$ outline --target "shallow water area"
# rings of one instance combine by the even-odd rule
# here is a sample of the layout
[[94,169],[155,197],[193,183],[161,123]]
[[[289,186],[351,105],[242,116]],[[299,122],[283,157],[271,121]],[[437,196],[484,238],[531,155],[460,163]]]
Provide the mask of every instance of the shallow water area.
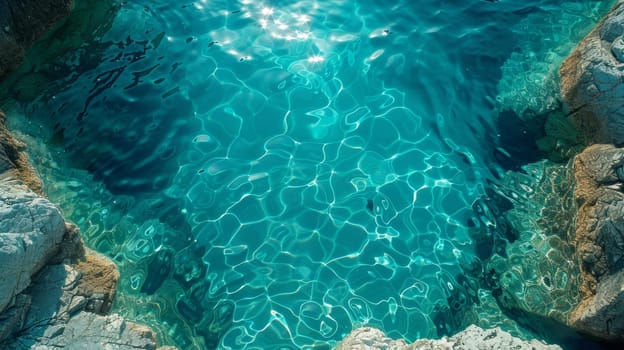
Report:
[[[507,1],[327,1],[202,1],[198,2],[142,1],[116,3],[109,28],[52,64],[36,65],[18,81],[24,82],[36,75],[40,92],[32,102],[7,101],[5,109],[24,118],[10,122],[30,144],[32,156],[46,184],[47,193],[82,230],[87,244],[114,258],[122,274],[115,311],[159,329],[163,340],[185,349],[293,349],[334,344],[355,327],[368,324],[409,341],[456,332],[470,323],[504,328],[521,335],[529,334],[503,314],[478,274],[470,275],[466,268],[479,261],[479,244],[471,233],[476,222],[484,222],[474,206],[506,170],[494,152],[505,147],[495,116],[500,109],[526,116],[513,101],[513,91],[534,102],[533,111],[556,109],[556,68],[568,52],[608,9],[611,1],[530,1],[518,4]],[[10,95],[33,86],[16,84],[6,89]],[[527,57],[548,57],[532,65]],[[526,73],[527,79],[515,80],[509,77]],[[42,74],[54,70],[69,74]]]

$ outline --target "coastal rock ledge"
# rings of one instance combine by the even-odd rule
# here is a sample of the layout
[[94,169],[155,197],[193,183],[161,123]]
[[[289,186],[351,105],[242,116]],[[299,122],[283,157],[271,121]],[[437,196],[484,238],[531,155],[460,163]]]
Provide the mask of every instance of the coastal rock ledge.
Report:
[[569,114],[585,135],[586,140],[592,145],[575,157],[574,164],[576,218],[574,243],[581,272],[581,301],[569,315],[568,324],[579,331],[609,341],[624,342],[624,149],[615,147],[624,145],[624,38],[624,0],[618,0],[610,12],[601,21],[579,44],[573,53],[565,60],[560,69],[561,81],[561,94],[570,110]]
[[575,242],[578,258],[580,263],[582,280],[581,291],[583,299],[570,315],[569,324],[579,330],[607,340],[624,341],[624,185],[624,149],[608,145],[592,145],[576,156],[574,163],[575,181],[575,201],[578,207],[577,212]]
[[558,345],[548,345],[536,340],[526,341],[513,337],[508,333],[497,328],[486,330],[474,325],[471,325],[463,331],[451,337],[444,337],[438,340],[422,339],[408,345],[404,340],[394,340],[388,337],[381,331],[377,329],[368,327],[364,327],[356,329],[343,340],[336,348],[336,350],[487,350],[510,349],[556,350],[562,350]]
[[157,348],[156,335],[148,328],[125,320],[118,315],[107,315],[113,299],[119,274],[114,263],[105,257],[84,248],[78,229],[73,225],[66,223],[58,209],[40,194],[41,184],[27,161],[23,151],[24,145],[14,139],[4,125],[5,115],[0,111],[0,327],[0,349],[27,349],[50,350],[59,348],[129,350],[143,349],[152,350]]
[[624,83],[624,72],[622,68],[624,64],[624,0],[618,0],[611,12],[581,41],[575,50],[563,63],[560,69],[561,83],[561,94],[569,108],[571,117],[584,133],[589,143],[600,143],[620,145],[624,143]]

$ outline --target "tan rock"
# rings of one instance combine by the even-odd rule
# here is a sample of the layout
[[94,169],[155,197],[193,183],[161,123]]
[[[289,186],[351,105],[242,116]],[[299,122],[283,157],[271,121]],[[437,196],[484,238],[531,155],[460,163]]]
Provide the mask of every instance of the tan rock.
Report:
[[0,109],[0,178],[14,177],[20,180],[36,193],[43,196],[42,184],[28,160],[25,150],[25,145],[21,142],[15,139],[6,127],[6,115]]
[[75,268],[83,274],[77,287],[77,294],[90,297],[92,301],[87,306],[87,310],[101,314],[107,313],[110,309],[115,294],[117,282],[119,279],[119,273],[115,265],[111,260],[96,252],[88,250],[86,256],[78,261]]
[[624,150],[610,145],[594,145],[589,147],[575,158],[574,166],[576,186],[575,191],[575,200],[578,206],[576,222],[575,240],[576,250],[580,264],[582,280],[581,291],[583,299],[569,316],[569,324],[581,331],[609,340],[624,340],[624,187]]
[[346,337],[336,346],[336,350],[355,350],[382,349],[393,350],[404,349],[407,344],[402,340],[394,340],[386,336],[381,330],[370,327],[362,327],[357,329],[356,329]]

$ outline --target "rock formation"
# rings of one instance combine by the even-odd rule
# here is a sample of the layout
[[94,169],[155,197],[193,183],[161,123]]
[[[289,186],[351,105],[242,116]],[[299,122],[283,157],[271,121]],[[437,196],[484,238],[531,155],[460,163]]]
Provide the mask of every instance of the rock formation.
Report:
[[28,163],[21,144],[14,139],[4,126],[4,114],[0,112],[0,267],[0,348],[15,349],[57,349],[63,347],[82,349],[155,349],[157,345],[154,334],[150,329],[125,320],[117,315],[104,315],[109,311],[119,276],[115,265],[109,259],[84,249],[78,228],[65,222],[59,210],[51,203],[24,184],[23,178],[37,191],[41,191],[41,185]]
[[484,350],[507,349],[526,349],[543,350],[550,349],[554,350],[562,348],[556,345],[547,345],[536,340],[526,341],[513,337],[508,333],[497,328],[486,330],[473,325],[467,328],[463,331],[451,337],[444,337],[438,340],[422,339],[408,345],[404,340],[394,340],[388,337],[381,331],[377,329],[368,327],[364,327],[356,329],[343,340],[336,348],[336,350],[427,350],[431,349],[440,350]]
[[42,184],[28,160],[28,158],[24,152],[25,146],[23,143],[13,138],[13,137],[6,127],[6,115],[0,110],[0,143],[3,147],[0,147],[0,174],[4,174],[3,178],[8,176],[12,176],[18,178],[26,185],[36,193],[43,195]]
[[29,0],[5,0],[0,2],[0,76],[16,68],[23,61],[26,50],[33,42],[42,36],[60,20],[67,17],[73,5],[73,0],[49,0],[45,1]]
[[624,150],[610,145],[594,145],[589,147],[575,158],[574,166],[576,186],[575,191],[575,199],[578,206],[575,243],[578,257],[581,266],[582,282],[581,291],[583,299],[570,316],[569,323],[576,328],[604,339],[624,341],[624,268],[624,185]]
[[561,93],[568,106],[575,122],[584,132],[589,143],[603,143],[622,144],[624,140],[624,105],[621,101],[624,97],[624,72],[620,69],[624,61],[624,1],[620,0],[606,17],[600,22],[598,26],[583,39],[576,49],[564,62],[560,69],[561,83]]
[[[93,349],[156,349],[155,334],[148,328],[125,320],[117,315],[106,315],[111,306],[119,276],[116,266],[109,259],[84,249],[78,228],[65,222],[59,210],[43,196],[41,181],[32,168],[24,151],[25,145],[14,139],[5,126],[5,116],[0,110],[0,267],[0,349],[56,349],[60,348]],[[74,4],[73,0],[21,1],[0,1],[0,77],[13,70],[23,61],[27,49],[60,21],[68,16]]]
[[126,321],[118,315],[101,315],[110,305],[118,275],[113,263],[92,253],[86,257],[86,263],[48,265],[38,273],[28,291],[20,295],[19,302],[15,304],[20,308],[30,308],[24,312],[17,312],[21,325],[18,332],[13,332],[13,336],[5,340],[3,346],[12,349],[56,349],[66,347],[80,349],[156,349],[155,337],[152,331],[146,327]]
[[618,0],[612,10],[582,41],[575,50],[564,62],[560,70],[562,95],[568,105],[572,118],[581,129],[590,143],[595,143],[576,156],[573,167],[576,185],[574,194],[577,212],[574,242],[580,267],[582,280],[580,289],[582,300],[569,315],[568,323],[576,329],[603,339],[623,342],[624,336],[624,251],[624,150],[612,146],[624,144],[624,74],[621,69],[624,64],[624,1]]

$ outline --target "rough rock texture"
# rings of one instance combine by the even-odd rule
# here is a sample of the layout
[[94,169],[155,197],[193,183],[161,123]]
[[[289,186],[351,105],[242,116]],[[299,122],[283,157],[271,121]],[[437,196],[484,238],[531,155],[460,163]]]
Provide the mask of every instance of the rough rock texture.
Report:
[[547,349],[562,349],[556,345],[547,345],[536,340],[526,341],[513,337],[508,333],[503,331],[498,328],[487,330],[471,325],[463,331],[451,337],[446,337],[436,340],[425,339],[419,340],[412,344],[407,345],[403,340],[394,340],[386,337],[384,333],[378,329],[366,327],[356,329],[343,340],[336,348],[336,350],[455,350],[487,350],[510,349],[532,349],[536,350]]
[[0,78],[7,72],[16,68],[23,60],[26,49],[36,40],[40,37],[57,22],[68,15],[73,5],[73,0],[2,0],[0,3]]
[[50,258],[58,253],[60,243],[65,233],[65,223],[58,209],[48,201],[37,195],[17,180],[4,179],[0,181],[0,267],[0,286],[0,312],[14,301],[14,297],[25,289],[30,283],[31,276],[44,266]]
[[602,338],[607,339],[624,341],[624,186],[624,150],[610,145],[594,145],[589,147],[575,158],[574,166],[576,186],[575,191],[575,199],[578,206],[575,241],[577,253],[581,266],[582,283],[581,290],[583,300],[570,315],[569,323],[576,328]]
[[[75,265],[62,264],[46,266],[38,275],[32,285],[24,295],[30,311],[19,319],[24,323],[0,347],[11,349],[56,349],[61,348],[84,349],[156,349],[156,343],[154,333],[147,328],[127,321],[115,314],[106,316],[94,313],[104,311],[102,307],[107,301],[118,276],[114,264],[96,255],[93,259],[101,259],[99,263],[107,265],[101,273],[92,268],[87,271],[79,271]],[[96,287],[93,283],[94,279],[104,282],[102,286]]]
[[51,203],[23,183],[27,182],[40,192],[41,184],[29,165],[20,143],[14,140],[4,125],[4,114],[0,114],[0,349],[110,349],[114,350],[147,349],[156,349],[155,335],[149,328],[125,320],[117,315],[102,315],[110,310],[119,274],[113,262],[95,252],[85,251],[78,229],[73,225],[65,223],[60,211]]
[[585,37],[576,49],[564,62],[560,69],[561,81],[561,94],[568,105],[576,123],[584,132],[589,143],[607,143],[620,144],[624,143],[624,83],[624,72],[621,68],[624,63],[624,1],[619,0],[613,9],[599,24],[596,28]]
[[65,223],[58,209],[51,203],[34,192],[20,181],[25,178],[36,189],[41,190],[41,182],[32,180],[37,178],[29,164],[25,155],[22,151],[22,145],[11,136],[4,124],[5,118],[4,114],[0,111],[0,267],[0,286],[0,312],[13,303],[15,297],[29,285],[31,276],[41,269],[52,257],[58,255],[62,247],[61,243],[67,231]]
[[[523,120],[532,120],[534,124],[539,121],[543,115],[557,111],[561,108],[559,92],[559,78],[557,70],[570,51],[575,47],[582,38],[600,19],[599,13],[606,13],[609,9],[608,1],[598,2],[568,2],[558,11],[550,11],[549,20],[545,20],[542,11],[522,11],[525,2],[508,2],[510,14],[523,12],[522,20],[505,29],[514,32],[513,49],[501,67],[501,76],[498,84],[496,100],[496,108],[500,111],[509,111],[514,113]],[[517,12],[512,8],[517,5]]]
[[41,181],[34,171],[28,160],[25,150],[25,145],[21,142],[15,139],[6,127],[6,116],[0,109],[0,145],[3,145],[0,148],[0,173],[2,178],[9,177],[19,178],[23,182],[32,190],[36,193],[41,195],[43,194]]
[[404,340],[394,340],[388,337],[379,329],[368,327],[360,327],[362,328],[355,329],[336,346],[335,350],[353,350],[376,349],[386,349],[390,350],[397,349],[404,349],[407,345]]

